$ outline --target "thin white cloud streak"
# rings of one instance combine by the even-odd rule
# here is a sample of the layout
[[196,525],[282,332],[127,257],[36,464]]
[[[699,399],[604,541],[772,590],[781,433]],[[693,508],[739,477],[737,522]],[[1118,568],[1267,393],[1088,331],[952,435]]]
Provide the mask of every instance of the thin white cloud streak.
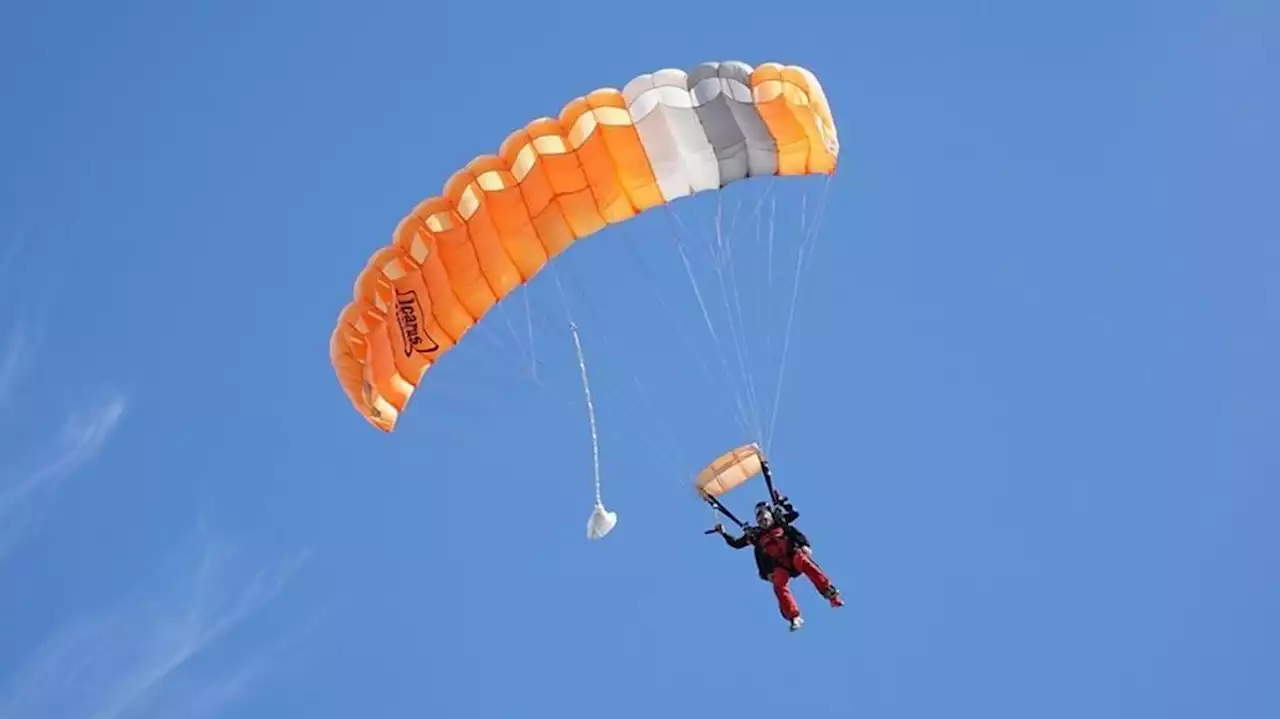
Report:
[[149,715],[157,717],[181,717],[185,719],[202,719],[215,717],[233,704],[246,698],[268,672],[267,663],[264,656],[255,656],[247,659],[239,666],[217,677],[181,682],[176,677],[158,686],[147,704]]
[[157,583],[110,613],[66,627],[41,646],[8,683],[7,691],[0,695],[0,719],[39,719],[74,716],[89,719],[133,719],[143,717],[209,717],[243,696],[268,668],[267,653],[255,652],[219,672],[201,671],[200,664],[222,638],[273,600],[304,562],[305,556],[291,558],[270,571],[260,570],[247,577],[238,576],[227,547],[218,540],[203,538],[195,558],[181,561],[160,574]]
[[0,406],[7,404],[12,394],[13,389],[23,368],[23,362],[28,351],[28,340],[25,333],[20,329],[14,331],[6,345],[3,354],[0,358]]
[[[22,466],[27,459],[11,449],[0,455],[0,559],[4,558],[17,543],[41,523],[50,499],[67,480],[100,453],[125,413],[126,404],[124,396],[110,395],[69,414],[51,447],[42,447],[46,439],[34,439],[37,433],[32,427],[32,418],[40,414],[46,400],[25,386],[28,371],[34,367],[37,353],[44,340],[44,323],[38,316],[27,323],[17,318],[0,352],[0,422],[0,442],[10,448],[35,446],[34,466]],[[11,290],[8,281],[12,269],[27,245],[26,237],[20,236],[0,253],[0,307],[11,308],[16,304],[2,298]],[[28,398],[41,397],[26,404]]]
[[0,290],[6,289],[10,284],[8,280],[11,269],[28,244],[29,240],[28,236],[24,234],[19,234],[14,241],[6,244],[3,254],[0,254]]
[[8,481],[0,489],[0,557],[5,556],[10,548],[28,531],[38,523],[43,513],[43,503],[70,477],[100,453],[125,414],[126,402],[122,396],[112,396],[87,409],[72,413],[65,422],[57,444],[51,455],[34,468],[16,475],[18,479]]
[[[26,293],[19,292],[11,278],[13,268],[28,243],[25,236],[19,236],[18,240],[6,246],[0,257],[0,310],[16,313],[5,320],[15,323],[0,355],[0,410],[7,409],[7,405],[12,401],[22,373],[31,362],[35,352],[41,342],[44,324],[40,317],[45,312],[37,311],[37,316],[27,324],[17,315],[26,312],[22,309],[34,303],[29,289]],[[45,302],[35,302],[37,307],[46,306]],[[34,334],[28,325],[34,325]],[[46,283],[39,286],[47,288]]]
[[0,409],[7,410],[15,398],[23,374],[31,365],[42,340],[39,323],[36,323],[36,331],[32,331],[20,321],[11,332],[0,355]]
[[157,684],[145,701],[145,710],[129,713],[120,719],[138,719],[142,717],[200,719],[216,717],[233,704],[244,700],[280,668],[279,656],[308,636],[323,616],[323,612],[314,614],[310,620],[294,628],[288,635],[278,638],[270,645],[262,648],[255,653],[240,657],[231,667],[218,673],[208,672],[192,677],[179,670],[173,672],[162,682]]

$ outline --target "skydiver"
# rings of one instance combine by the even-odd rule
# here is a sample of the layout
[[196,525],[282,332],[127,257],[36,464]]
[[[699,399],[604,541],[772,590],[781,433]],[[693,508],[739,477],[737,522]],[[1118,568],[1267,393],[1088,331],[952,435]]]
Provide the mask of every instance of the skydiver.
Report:
[[742,537],[731,537],[719,522],[713,529],[721,535],[729,546],[738,549],[753,546],[758,573],[761,579],[772,583],[782,616],[789,622],[791,632],[799,629],[804,622],[789,586],[789,580],[802,574],[808,577],[820,594],[829,600],[832,607],[844,606],[839,591],[812,558],[809,542],[803,533],[792,525],[799,514],[785,497],[778,497],[772,506],[767,502],[758,502],[755,509],[756,526],[744,525]]

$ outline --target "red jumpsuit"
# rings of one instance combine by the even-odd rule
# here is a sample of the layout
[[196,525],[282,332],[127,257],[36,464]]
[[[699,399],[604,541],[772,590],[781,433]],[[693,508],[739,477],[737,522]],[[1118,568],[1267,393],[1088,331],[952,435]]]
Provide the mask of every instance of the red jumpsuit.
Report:
[[758,553],[762,553],[772,567],[768,577],[773,586],[782,616],[789,621],[800,615],[799,609],[788,583],[792,577],[802,574],[808,577],[818,591],[825,597],[832,598],[832,585],[828,577],[799,545],[783,525],[775,525],[767,530],[761,529],[737,539],[725,537],[730,546],[741,549],[753,543]]

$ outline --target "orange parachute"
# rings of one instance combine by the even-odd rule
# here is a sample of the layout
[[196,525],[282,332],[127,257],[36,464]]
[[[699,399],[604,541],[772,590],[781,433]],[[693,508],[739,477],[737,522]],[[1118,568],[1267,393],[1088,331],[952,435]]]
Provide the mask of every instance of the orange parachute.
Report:
[[356,410],[376,427],[390,433],[422,378],[490,309],[578,240],[661,204],[752,177],[833,174],[840,148],[830,109],[818,80],[807,68],[768,63],[754,68],[742,62],[703,63],[689,71],[668,69],[635,77],[621,90],[605,88],[568,102],[556,118],[540,118],[508,136],[495,155],[480,155],[448,179],[441,195],[422,201],[395,229],[391,243],[374,253],[355,282],[354,297],[341,312],[331,339],[331,360],[340,383]]

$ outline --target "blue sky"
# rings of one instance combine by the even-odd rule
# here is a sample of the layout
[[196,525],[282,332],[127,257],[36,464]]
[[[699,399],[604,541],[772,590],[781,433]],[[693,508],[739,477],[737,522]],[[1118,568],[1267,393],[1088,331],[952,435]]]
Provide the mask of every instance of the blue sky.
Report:
[[[1278,162],[1280,10],[1271,2],[890,3],[705,4],[656,1],[645,4],[185,3],[25,3],[0,13],[0,553],[0,717],[626,717],[731,713],[887,717],[1275,717],[1280,711],[1277,551],[1280,403]],[[700,534],[712,518],[687,487],[698,465],[743,439],[718,351],[734,350],[708,259],[693,262],[723,342],[712,342],[664,212],[591,237],[481,328],[423,386],[394,436],[378,434],[352,411],[327,364],[328,334],[359,270],[402,215],[466,161],[575,95],[652,70],[723,59],[803,63],[821,77],[841,132],[842,155],[799,293],[770,457],[848,605],[832,611],[801,581],[795,587],[809,624],[790,635],[748,557]],[[780,183],[733,247],[760,417],[771,416],[795,254],[823,194],[820,179]],[[579,322],[599,415],[604,498],[621,523],[603,542],[587,542],[592,457],[565,310]],[[699,233],[682,241],[706,249],[717,198],[703,195],[672,209]],[[720,193],[726,218],[760,198],[764,181]]]

